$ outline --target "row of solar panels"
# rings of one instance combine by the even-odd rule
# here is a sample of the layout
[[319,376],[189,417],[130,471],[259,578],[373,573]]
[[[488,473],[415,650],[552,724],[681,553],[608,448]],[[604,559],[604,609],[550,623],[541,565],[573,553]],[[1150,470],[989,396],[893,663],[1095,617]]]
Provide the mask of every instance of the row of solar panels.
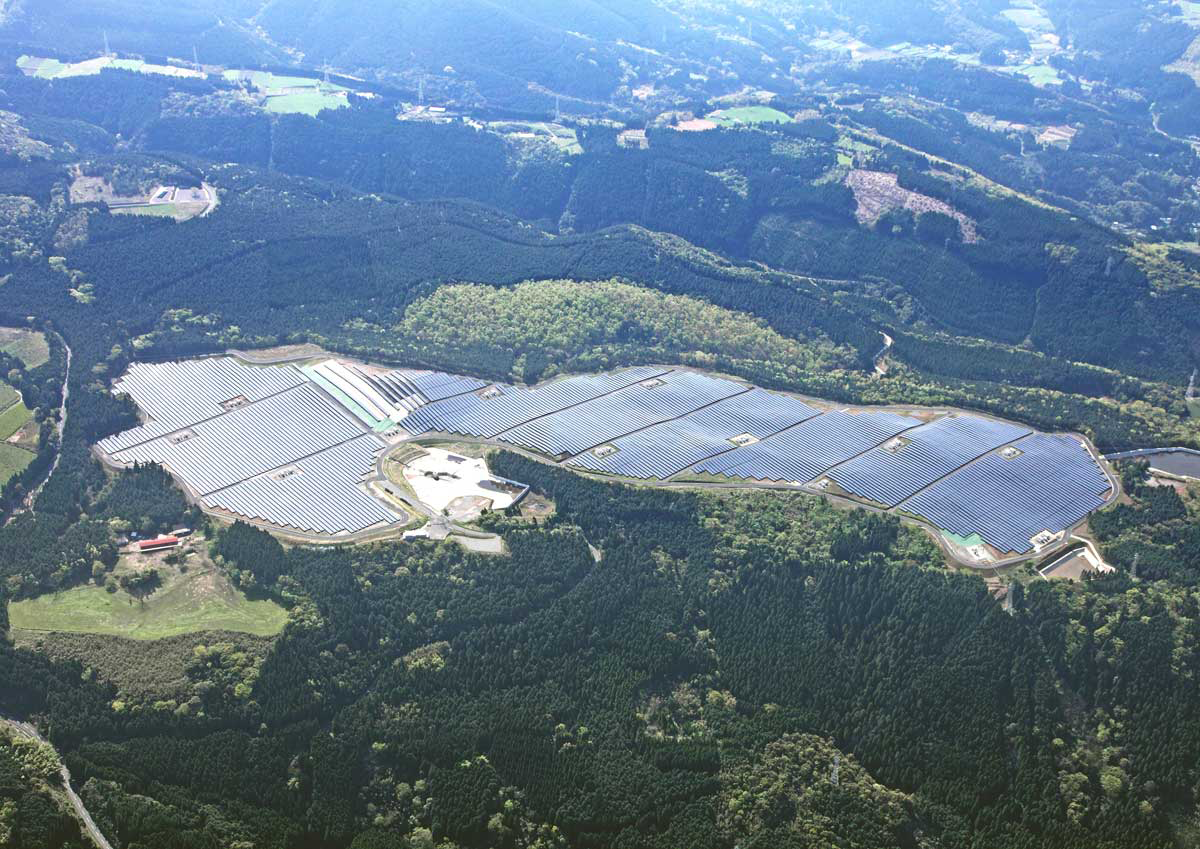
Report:
[[374,436],[363,435],[303,459],[282,470],[243,481],[203,497],[203,503],[210,508],[219,508],[242,516],[304,531],[329,534],[348,533],[395,521],[395,515],[376,499],[364,493],[358,485],[372,466],[382,446]]
[[491,438],[541,417],[600,398],[646,381],[664,378],[669,374],[676,374],[663,369],[640,367],[609,373],[568,378],[528,389],[496,383],[487,391],[451,397],[427,405],[410,414],[400,422],[404,428],[417,435],[434,431],[486,438]]
[[123,376],[114,382],[113,393],[129,395],[151,422],[104,440],[100,446],[110,453],[157,437],[185,426],[221,415],[237,404],[252,403],[306,383],[306,377],[295,367],[257,368],[244,365],[230,356],[154,364],[134,363]]
[[617,440],[599,450],[580,454],[568,462],[570,466],[629,477],[647,479],[665,479],[702,461],[737,448],[736,440],[745,436],[760,440],[819,414],[818,410],[797,400],[759,389],[755,389],[724,400],[675,420],[658,424]]
[[941,480],[901,503],[899,509],[924,517],[940,527],[964,537],[977,533],[1000,551],[1026,552],[1032,548],[1030,540],[1045,529],[1057,533],[1070,527],[1104,504],[1111,484],[1084,444],[1071,437],[1038,434],[1028,436],[1013,444],[1022,453],[1009,457],[995,452]]
[[397,516],[359,486],[385,444],[364,430],[364,425],[292,367],[253,369],[227,357],[186,362],[135,366],[113,388],[129,395],[146,414],[165,417],[102,441],[100,447],[116,461],[125,464],[153,462],[166,466],[199,495],[204,505],[282,526],[323,534],[351,533],[397,520]]

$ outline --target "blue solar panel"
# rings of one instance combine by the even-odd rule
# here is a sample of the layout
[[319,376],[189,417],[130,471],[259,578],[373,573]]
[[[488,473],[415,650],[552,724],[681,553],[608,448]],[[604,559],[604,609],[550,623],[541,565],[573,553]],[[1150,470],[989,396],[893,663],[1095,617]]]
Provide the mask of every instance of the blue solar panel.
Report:
[[383,381],[406,388],[410,387],[431,402],[482,389],[489,385],[488,382],[473,378],[439,372],[419,371],[400,369],[381,376]]
[[846,491],[882,504],[893,506],[970,461],[1000,446],[1032,433],[1029,428],[975,416],[950,416],[914,429],[902,435],[907,444],[893,452],[889,445],[856,457],[831,471],[830,476]]
[[406,429],[417,434],[435,431],[490,438],[538,417],[579,404],[662,374],[665,370],[646,367],[638,367],[607,374],[574,377],[549,383],[530,389],[497,384],[495,397],[481,397],[489,393],[463,395],[432,403],[415,411],[401,422]]
[[1025,553],[1032,548],[1030,539],[1042,531],[1062,532],[1102,505],[1111,483],[1082,443],[1071,437],[1034,434],[1014,444],[1023,454],[1010,460],[995,452],[943,479],[899,505],[900,509],[926,518],[943,529],[964,537],[977,533],[1001,552]]
[[571,466],[641,479],[664,479],[707,458],[737,447],[729,440],[747,433],[760,439],[817,415],[819,411],[795,399],[758,389],[726,399],[676,420],[662,423],[614,441],[617,452],[599,455],[594,452],[585,452],[569,462]]
[[720,400],[747,392],[746,387],[735,382],[693,372],[672,372],[657,379],[638,384],[533,420],[498,435],[501,440],[552,456],[571,455],[655,424],[680,417]]
[[833,466],[875,446],[902,431],[920,424],[919,420],[891,413],[863,413],[829,412],[811,419],[762,441],[707,460],[694,466],[697,472],[751,480],[804,482],[814,479]]

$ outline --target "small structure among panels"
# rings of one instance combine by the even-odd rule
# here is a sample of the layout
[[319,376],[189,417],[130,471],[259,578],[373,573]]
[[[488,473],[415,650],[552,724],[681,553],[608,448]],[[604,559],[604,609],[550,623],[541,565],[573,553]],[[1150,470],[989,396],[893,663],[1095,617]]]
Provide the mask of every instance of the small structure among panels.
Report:
[[830,472],[831,476],[846,492],[892,507],[972,460],[1000,446],[1030,434],[1029,428],[972,415],[951,415],[907,432],[902,436],[845,463]]
[[348,441],[204,496],[201,501],[206,506],[275,525],[321,535],[344,535],[395,522],[397,516],[381,502],[365,493],[360,486],[362,479],[372,471],[381,446],[375,436],[363,434]]
[[270,397],[307,382],[303,374],[293,367],[259,368],[245,365],[230,356],[155,364],[133,363],[125,374],[114,382],[113,393],[129,396],[149,420],[146,424],[103,441],[100,446],[109,453],[151,440],[184,426],[211,419],[238,408]]
[[919,420],[893,413],[871,412],[828,412],[783,431],[769,438],[697,464],[693,470],[700,473],[760,481],[804,483],[818,477],[832,467],[871,448],[900,433],[921,424]]
[[670,372],[666,369],[638,367],[605,374],[578,376],[555,381],[527,389],[501,384],[494,384],[471,394],[455,396],[429,405],[411,414],[399,423],[412,434],[440,432],[487,438],[491,438],[538,418],[566,409],[643,382],[653,380]]
[[748,388],[735,382],[693,372],[676,372],[668,373],[541,417],[499,434],[501,440],[557,458],[569,457],[599,444],[659,423],[679,418],[708,405],[746,392]]
[[899,509],[926,518],[942,528],[964,537],[976,532],[1000,552],[1026,553],[1035,547],[1034,539],[1048,532],[1052,538],[1105,504],[1111,490],[1111,483],[1085,445],[1073,437],[1033,434],[1015,443],[1016,452],[995,451],[930,486],[899,505]]
[[708,458],[754,443],[819,414],[819,410],[792,398],[757,388],[724,400],[675,420],[658,424],[577,456],[567,464],[579,468],[640,479],[665,479]]

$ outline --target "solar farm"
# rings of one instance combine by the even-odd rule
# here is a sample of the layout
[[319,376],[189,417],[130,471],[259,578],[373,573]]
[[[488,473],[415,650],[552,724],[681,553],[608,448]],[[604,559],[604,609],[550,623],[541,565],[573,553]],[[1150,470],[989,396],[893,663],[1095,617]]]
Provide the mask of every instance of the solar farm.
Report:
[[432,371],[381,368],[334,358],[315,358],[298,365],[252,367],[230,356],[184,362],[133,366],[112,388],[136,401],[146,423],[100,442],[99,451],[112,466],[157,462],[168,468],[201,505],[214,514],[243,517],[271,526],[335,538],[387,529],[404,519],[370,484],[381,479],[381,455],[411,440],[477,441],[512,447],[578,472],[651,483],[793,487],[921,520],[943,531],[946,539],[973,540],[971,558],[992,563],[1042,550],[1116,495],[1112,481],[1088,445],[1075,436],[1042,434],[1020,425],[968,413],[836,408],[696,371],[664,367],[637,367],[524,387]]

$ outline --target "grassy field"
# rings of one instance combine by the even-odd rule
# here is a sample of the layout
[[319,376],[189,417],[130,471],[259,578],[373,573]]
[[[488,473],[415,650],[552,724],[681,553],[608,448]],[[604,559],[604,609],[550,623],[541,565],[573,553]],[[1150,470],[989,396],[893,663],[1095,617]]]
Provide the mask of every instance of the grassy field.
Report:
[[12,444],[0,443],[0,485],[6,483],[10,478],[24,470],[33,460],[35,456],[32,452]]
[[54,59],[44,58],[25,55],[20,57],[15,64],[25,73],[43,79],[58,79],[72,77],[97,75],[106,68],[177,77],[202,78],[206,75],[195,69],[169,65],[154,65],[141,60],[119,59],[108,57],[98,57],[74,63],[64,63]]
[[159,204],[148,204],[129,207],[118,207],[110,210],[111,214],[145,215],[163,217],[176,217],[179,211],[174,203],[161,203]]
[[0,328],[0,350],[19,359],[29,368],[35,368],[47,362],[49,358],[49,346],[43,333],[19,328]]
[[20,429],[30,420],[32,413],[23,403],[18,402],[11,405],[0,414],[0,441],[7,440]]
[[1026,64],[1016,67],[1017,72],[1027,77],[1033,85],[1042,87],[1060,83],[1061,80],[1056,69],[1046,64]]
[[749,124],[776,123],[789,123],[793,120],[791,116],[779,110],[765,106],[746,106],[720,110],[711,114],[706,118],[721,126],[728,127]]
[[269,112],[280,114],[304,114],[314,118],[324,109],[338,109],[348,106],[346,97],[315,90],[268,97],[265,102],[265,109]]
[[189,559],[186,573],[165,563],[161,554],[145,558],[136,556],[124,557],[113,574],[131,573],[153,564],[163,577],[161,586],[141,601],[121,590],[111,593],[101,586],[88,585],[11,603],[9,607],[10,627],[33,632],[44,631],[97,634],[145,640],[152,640],[196,632],[222,630],[271,637],[281,631],[287,619],[287,611],[270,601],[251,601],[231,585],[228,579],[199,554]]

